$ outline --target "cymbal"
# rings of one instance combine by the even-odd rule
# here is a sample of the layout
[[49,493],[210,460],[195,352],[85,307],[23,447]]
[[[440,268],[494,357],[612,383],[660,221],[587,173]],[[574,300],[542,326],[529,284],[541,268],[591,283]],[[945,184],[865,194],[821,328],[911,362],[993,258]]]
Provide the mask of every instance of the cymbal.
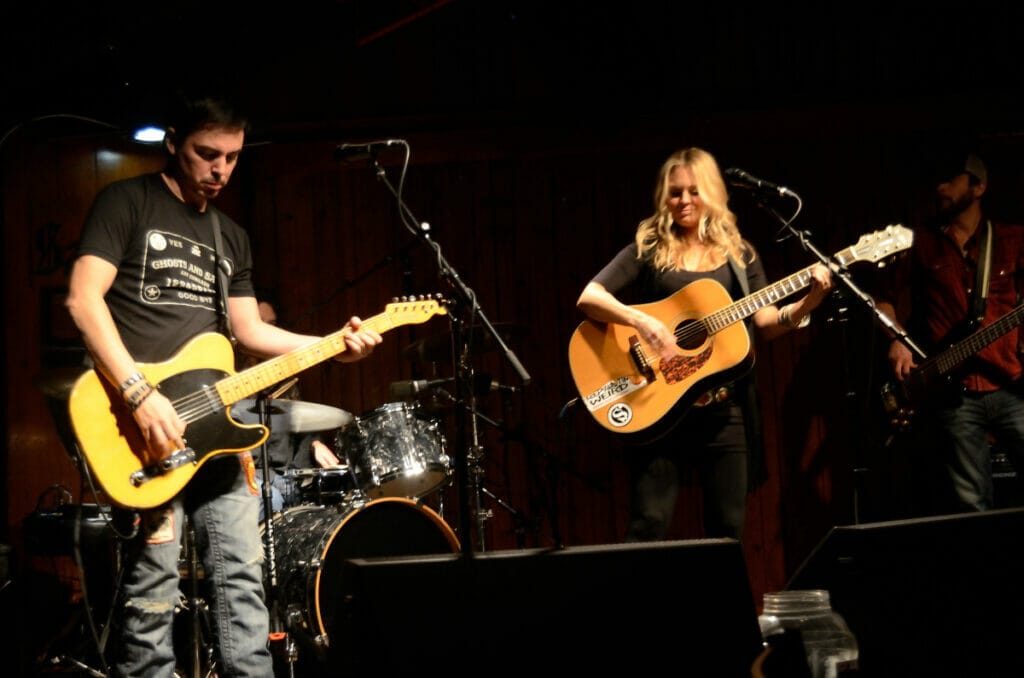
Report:
[[[305,433],[331,430],[343,427],[354,421],[353,414],[335,407],[312,402],[283,399],[278,399],[268,402],[268,412],[270,419],[268,426],[272,429],[282,427],[290,433]],[[249,424],[260,423],[256,399],[243,399],[232,405],[231,416],[242,423]]]
[[[425,337],[414,342],[403,350],[404,356],[409,359],[430,362],[451,362],[452,335],[449,331],[441,334]],[[475,325],[467,331],[472,335],[472,342],[470,348],[470,353],[478,353],[498,350],[498,344],[493,335],[488,328],[482,325]],[[494,329],[506,343],[525,334],[525,327],[517,324],[505,322],[493,324]]]
[[43,394],[49,397],[62,400],[67,400],[73,387],[79,377],[89,369],[78,366],[77,367],[55,368],[40,374],[35,380],[35,384]]

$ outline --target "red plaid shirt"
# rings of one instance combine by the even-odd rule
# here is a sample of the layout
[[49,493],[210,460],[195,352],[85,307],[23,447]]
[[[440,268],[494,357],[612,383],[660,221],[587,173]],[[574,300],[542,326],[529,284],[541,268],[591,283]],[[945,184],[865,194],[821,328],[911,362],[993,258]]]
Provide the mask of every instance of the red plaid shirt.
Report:
[[[966,255],[962,253],[957,243],[942,230],[932,226],[915,228],[913,245],[908,256],[897,260],[892,267],[886,288],[877,295],[878,301],[887,301],[899,310],[901,297],[904,304],[909,303],[909,321],[905,326],[912,340],[925,342],[930,356],[967,335],[979,326],[969,326],[969,309],[976,280],[980,238],[986,222],[983,218],[978,230],[965,244]],[[1024,272],[1024,225],[993,223],[994,235],[989,290],[982,327],[992,323],[1016,307],[1021,287],[1019,279]],[[1020,329],[1016,326],[965,360],[956,371],[967,390],[984,392],[1003,388],[1022,375],[1022,365],[1018,349]]]

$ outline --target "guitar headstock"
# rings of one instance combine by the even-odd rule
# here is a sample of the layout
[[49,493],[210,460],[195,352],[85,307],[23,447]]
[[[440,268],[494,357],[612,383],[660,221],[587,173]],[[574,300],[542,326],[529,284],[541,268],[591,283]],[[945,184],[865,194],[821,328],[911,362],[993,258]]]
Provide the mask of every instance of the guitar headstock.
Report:
[[851,249],[856,261],[864,261],[879,262],[892,255],[910,248],[913,242],[913,231],[899,224],[890,224],[885,229],[872,233],[863,235]]
[[442,294],[438,293],[433,295],[413,295],[394,298],[386,307],[386,313],[395,324],[417,324],[422,323],[437,315],[447,315],[447,303]]

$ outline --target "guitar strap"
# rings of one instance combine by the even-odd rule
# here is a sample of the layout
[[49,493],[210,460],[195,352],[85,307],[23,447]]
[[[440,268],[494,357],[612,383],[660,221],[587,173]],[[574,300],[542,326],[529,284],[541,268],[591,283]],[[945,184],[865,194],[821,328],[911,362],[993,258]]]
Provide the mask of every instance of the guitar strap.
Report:
[[229,317],[226,306],[228,295],[228,286],[226,264],[221,254],[223,250],[219,217],[217,211],[211,206],[210,210],[212,221],[215,249],[215,257],[218,285],[218,309],[221,316],[224,332],[233,346],[238,342],[233,334]]
[[983,322],[990,280],[991,258],[993,236],[991,220],[986,220],[985,228],[982,233],[979,245],[979,257],[976,274],[976,281],[971,306],[971,317],[979,326]]
[[749,283],[745,269],[741,267],[732,255],[728,255],[727,258],[734,275],[736,277],[740,284],[744,297],[749,296],[750,292]]

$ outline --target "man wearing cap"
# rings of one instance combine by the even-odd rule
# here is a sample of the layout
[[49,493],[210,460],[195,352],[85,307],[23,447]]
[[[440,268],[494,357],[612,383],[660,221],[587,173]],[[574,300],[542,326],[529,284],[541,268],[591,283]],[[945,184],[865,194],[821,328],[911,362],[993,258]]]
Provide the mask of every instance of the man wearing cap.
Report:
[[928,512],[948,513],[990,510],[995,507],[991,459],[993,443],[1005,452],[1020,476],[1024,476],[1024,394],[1021,358],[1018,351],[1019,329],[1015,322],[1003,332],[978,332],[1013,311],[1021,294],[1024,268],[1024,227],[992,220],[981,206],[988,184],[986,164],[975,154],[965,153],[937,169],[935,222],[915,228],[912,250],[893,267],[886,289],[876,295],[878,309],[894,320],[903,320],[911,345],[899,338],[892,339],[887,355],[897,382],[904,382],[924,359],[912,347],[932,357],[967,337],[992,339],[982,346],[971,345],[955,367],[946,364],[942,379],[927,386],[927,405],[917,409],[912,427],[927,432],[929,448],[920,457],[936,467],[922,470],[922,479],[934,478],[937,484]]

